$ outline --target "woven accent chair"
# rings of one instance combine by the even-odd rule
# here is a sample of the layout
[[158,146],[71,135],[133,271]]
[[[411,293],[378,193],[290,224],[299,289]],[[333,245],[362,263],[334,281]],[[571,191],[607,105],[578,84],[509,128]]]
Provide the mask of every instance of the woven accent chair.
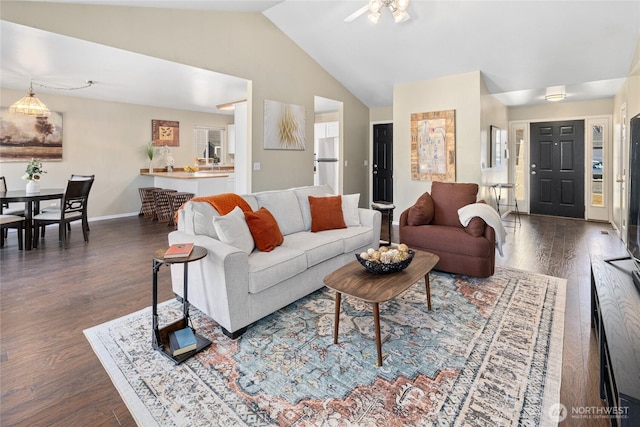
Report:
[[154,214],[153,219],[159,222],[169,222],[171,213],[171,210],[169,204],[168,193],[174,193],[178,191],[171,189],[161,189],[153,191],[154,203],[153,210]]
[[162,189],[158,187],[139,187],[139,193],[141,201],[141,206],[139,215],[152,219],[153,217],[153,208],[154,204],[153,191]]
[[173,226],[177,229],[177,224],[174,220],[177,212],[183,204],[195,197],[195,193],[183,192],[173,192],[167,194],[169,202],[170,212],[170,217],[168,226]]

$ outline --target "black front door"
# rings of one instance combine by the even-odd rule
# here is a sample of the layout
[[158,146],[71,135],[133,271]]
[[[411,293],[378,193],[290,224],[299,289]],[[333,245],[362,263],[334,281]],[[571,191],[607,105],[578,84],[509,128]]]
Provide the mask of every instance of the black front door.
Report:
[[584,120],[571,121],[532,123],[530,128],[531,136],[530,165],[530,213],[535,214],[580,218],[584,218]]
[[373,202],[379,202],[384,201],[389,202],[393,202],[393,124],[377,124],[373,126],[373,165],[372,169],[373,193]]

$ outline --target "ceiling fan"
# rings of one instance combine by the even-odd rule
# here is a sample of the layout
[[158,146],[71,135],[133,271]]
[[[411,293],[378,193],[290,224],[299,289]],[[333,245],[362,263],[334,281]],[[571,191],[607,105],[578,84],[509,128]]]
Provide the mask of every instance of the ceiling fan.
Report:
[[391,12],[396,23],[401,23],[407,21],[410,17],[406,10],[408,6],[409,0],[370,0],[367,5],[362,7],[344,19],[344,22],[352,22],[366,12],[369,11],[368,19],[374,23],[377,23],[380,17],[382,8],[387,7]]

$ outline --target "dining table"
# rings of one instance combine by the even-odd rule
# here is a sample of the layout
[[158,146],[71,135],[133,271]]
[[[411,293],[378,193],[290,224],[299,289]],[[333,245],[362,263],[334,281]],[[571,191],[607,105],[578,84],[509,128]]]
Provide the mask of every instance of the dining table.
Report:
[[27,193],[26,189],[20,190],[0,191],[0,202],[7,203],[24,202],[25,208],[24,214],[25,218],[24,237],[24,250],[31,250],[33,246],[33,220],[34,212],[39,214],[39,205],[41,201],[48,200],[62,199],[66,190],[62,188],[45,188],[36,193]]

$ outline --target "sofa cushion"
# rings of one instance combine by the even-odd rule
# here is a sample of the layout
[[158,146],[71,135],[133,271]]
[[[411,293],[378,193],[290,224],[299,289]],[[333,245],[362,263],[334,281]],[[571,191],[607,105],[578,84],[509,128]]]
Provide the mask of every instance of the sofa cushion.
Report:
[[319,197],[308,196],[311,214],[311,231],[315,232],[334,229],[342,229],[347,227],[345,223],[342,208],[342,199],[340,195],[339,196]]
[[296,275],[303,272],[307,269],[306,256],[304,252],[298,249],[283,246],[279,246],[270,252],[265,252],[255,251],[249,257],[249,292],[256,294]]
[[[467,233],[475,237],[479,237],[484,235],[485,228],[487,223],[480,217],[475,217],[470,220],[468,225],[464,229]],[[477,202],[478,203],[485,203],[484,199]]]
[[264,207],[270,211],[276,220],[283,235],[286,235],[297,232],[304,231],[304,224],[299,203],[297,198],[293,190],[280,190],[276,191],[268,191],[255,194],[261,208]]
[[220,216],[210,203],[204,202],[193,202],[189,201],[184,206],[185,232],[196,235],[206,235],[213,238],[219,239],[213,224],[212,218]]
[[247,194],[249,195],[242,195],[241,197],[248,203],[251,208],[252,212],[258,210],[260,206],[256,197],[252,194]]
[[267,252],[271,251],[283,243],[284,239],[276,221],[272,214],[265,208],[262,207],[258,211],[250,212],[244,212],[245,218],[256,246],[260,251]]
[[419,225],[425,225],[432,222],[434,214],[434,205],[433,200],[430,194],[426,192],[419,198],[413,206],[409,208],[407,221],[408,225],[416,226]]
[[344,251],[343,239],[339,235],[323,233],[313,233],[306,231],[287,235],[283,244],[285,246],[301,250],[305,252],[307,259],[307,267],[310,267],[326,260],[342,254]]
[[322,231],[320,234],[325,234],[337,237],[342,239],[344,247],[343,253],[352,253],[361,248],[370,246],[374,235],[371,227],[358,226],[354,227],[349,227],[346,229],[339,229]]
[[314,186],[309,186],[294,188],[293,190],[297,197],[303,219],[304,226],[304,230],[311,230],[311,216],[308,196],[322,197],[328,194],[333,195],[331,187],[326,184],[322,185]]
[[222,216],[213,217],[213,224],[220,241],[240,249],[250,255],[254,248],[254,241],[242,210],[240,207],[236,206],[233,210],[226,215]]
[[457,254],[473,257],[488,258],[495,249],[495,246],[487,239],[483,237],[474,237],[465,232],[463,228],[456,228],[448,226],[438,225],[424,225],[420,226],[406,226],[403,235],[403,243],[407,244],[410,248],[416,248],[428,251],[433,251]]
[[434,217],[430,224],[437,225],[445,225],[463,228],[458,216],[458,209],[469,204],[475,203],[478,190],[478,185],[474,183],[445,183],[436,181],[432,183],[431,194],[434,206]]

